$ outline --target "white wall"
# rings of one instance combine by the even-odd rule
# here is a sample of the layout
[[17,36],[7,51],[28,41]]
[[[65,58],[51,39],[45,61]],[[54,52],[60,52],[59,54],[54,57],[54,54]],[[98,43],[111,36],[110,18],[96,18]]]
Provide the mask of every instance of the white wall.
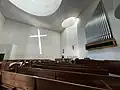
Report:
[[[9,58],[5,58],[8,59],[27,59],[34,58],[32,59],[39,58],[48,58],[52,59],[60,57],[60,33],[54,32],[49,30],[43,29],[41,29],[39,28],[41,32],[41,34],[46,34],[47,36],[48,37],[43,37],[41,38],[42,48],[42,52],[43,52],[40,56],[39,51],[38,38],[30,38],[29,36],[33,35],[37,35],[37,28],[35,27],[24,24],[23,24],[13,21],[7,19],[5,23],[2,31],[1,34],[0,38],[1,38],[0,44],[4,44],[8,45],[9,44],[13,46],[14,43],[15,47],[16,48],[12,47],[11,50],[11,51],[9,55]],[[15,55],[12,54],[14,53]],[[11,55],[13,56],[10,56]]]
[[[116,19],[114,15],[114,12],[116,8],[118,5],[119,3],[120,5],[120,0],[103,0],[105,7],[106,10],[108,14],[108,16],[112,30],[114,38],[116,39],[118,46],[113,48],[109,48],[98,50],[90,51],[88,52],[83,50],[79,52],[83,53],[82,52],[84,53],[84,56],[87,56],[94,59],[112,59],[116,60],[114,59],[120,60],[120,37],[119,33],[120,35],[120,29],[119,31],[120,25],[120,20]],[[81,44],[80,42],[79,44],[81,48],[84,48],[84,46],[86,43],[86,39],[85,39],[86,37],[84,36],[85,32],[84,33],[85,29],[85,25],[86,23],[90,18],[93,12],[97,5],[99,0],[96,1],[83,13],[82,14],[80,17],[81,19],[81,23],[78,28],[79,32],[78,30],[78,35],[80,40],[78,40],[84,42]]]
[[[64,56],[67,57],[79,57],[80,53],[79,55],[79,47],[78,43],[77,30],[77,24],[74,25],[67,28],[62,32],[61,33],[61,53],[63,48],[64,50]],[[72,47],[72,46],[74,45],[74,51]]]
[[76,54],[77,50],[73,53],[71,46],[75,44],[79,49],[78,48],[79,54],[79,58],[83,58],[88,57],[95,59],[99,59],[103,60],[105,59],[120,60],[120,29],[119,31],[120,25],[120,20],[116,19],[114,15],[115,10],[118,5],[120,4],[120,0],[103,0],[103,2],[105,6],[105,8],[107,12],[110,23],[112,29],[113,35],[117,42],[118,46],[113,48],[109,48],[97,50],[89,51],[85,50],[86,39],[85,34],[85,26],[87,22],[88,20],[89,22],[89,18],[90,20],[93,13],[99,2],[99,0],[97,0],[91,4],[80,16],[80,21],[77,27],[76,29],[76,27],[72,27],[72,30],[71,27],[67,29],[64,30],[61,34],[61,50],[64,49],[65,49],[65,56],[67,56],[72,55]]
[[[0,32],[2,31],[4,23],[5,23],[5,19],[3,15],[0,13]],[[2,33],[0,33],[0,34],[1,34]]]
[[89,22],[90,18],[91,20],[92,14],[97,6],[99,1],[100,0],[97,0],[91,4],[79,17],[80,19],[80,23],[79,23],[77,28],[78,36],[79,47],[80,57],[82,59],[88,56],[88,52],[85,47],[86,41],[85,30],[85,26],[88,20]]
[[[96,5],[97,7],[98,1],[96,1],[90,6],[89,7],[85,12],[81,14],[79,18],[80,20],[80,21],[77,26],[73,26],[66,29],[61,33],[61,52],[63,48],[64,50],[65,48],[65,56],[75,56],[73,55],[77,56],[82,59],[86,57],[87,56],[87,52],[85,48],[86,41],[85,32],[85,25],[88,20],[89,20],[92,15],[93,11],[94,12]],[[74,45],[76,45],[76,50],[73,51],[72,49],[72,45],[76,44]]]
[[[0,35],[1,37],[1,32],[2,32],[5,21],[5,19],[3,15],[2,15],[0,11]],[[5,53],[7,50],[9,54],[9,50],[6,48],[5,50],[5,45],[1,44],[3,45],[0,44],[0,53]],[[3,38],[0,38],[0,42],[1,40]],[[7,55],[7,53],[5,57],[6,59]]]

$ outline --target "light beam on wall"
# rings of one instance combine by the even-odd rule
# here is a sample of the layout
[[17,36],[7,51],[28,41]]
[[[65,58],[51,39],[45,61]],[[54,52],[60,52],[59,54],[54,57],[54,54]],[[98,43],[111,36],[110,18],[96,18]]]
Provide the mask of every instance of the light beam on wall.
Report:
[[32,38],[36,38],[37,36],[39,45],[39,51],[41,55],[42,53],[42,48],[41,41],[41,37],[44,37],[48,35],[41,35],[41,33],[39,29],[38,30],[37,29],[38,33],[37,35],[33,35],[29,36]]
[[47,16],[52,14],[57,11],[58,8],[60,7],[62,0],[9,0],[10,2],[22,10],[30,14],[38,16]]

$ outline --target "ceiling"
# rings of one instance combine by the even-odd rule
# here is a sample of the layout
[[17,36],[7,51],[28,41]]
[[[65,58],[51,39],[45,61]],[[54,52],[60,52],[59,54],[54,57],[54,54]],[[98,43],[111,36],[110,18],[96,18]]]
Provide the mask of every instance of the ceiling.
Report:
[[67,18],[72,17],[78,17],[80,14],[81,13],[94,1],[96,0],[63,0],[61,5],[57,11],[53,14],[49,16],[35,16],[27,13],[18,8],[11,3],[10,4],[9,0],[1,0],[0,5],[0,10],[3,15],[8,18],[13,20],[18,21],[22,23],[24,23],[38,27],[43,28],[44,28],[55,31],[60,32],[64,29],[61,25],[63,21]]
[[116,9],[114,15],[115,13],[115,17],[118,19],[120,19],[120,4],[119,4]]

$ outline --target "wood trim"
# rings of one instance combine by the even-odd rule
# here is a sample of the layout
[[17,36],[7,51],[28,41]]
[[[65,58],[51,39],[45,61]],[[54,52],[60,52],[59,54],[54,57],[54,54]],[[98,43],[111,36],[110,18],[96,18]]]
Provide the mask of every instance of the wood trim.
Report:
[[[117,46],[116,40],[114,39],[108,39],[110,40],[99,41],[86,44],[86,50],[90,50],[88,51],[93,50],[100,49],[113,47]],[[104,45],[102,46],[103,45],[95,47],[94,46],[94,45],[98,45],[108,43],[111,42],[113,43],[110,45]],[[92,48],[87,48],[90,47]],[[92,46],[94,47],[91,47]]]

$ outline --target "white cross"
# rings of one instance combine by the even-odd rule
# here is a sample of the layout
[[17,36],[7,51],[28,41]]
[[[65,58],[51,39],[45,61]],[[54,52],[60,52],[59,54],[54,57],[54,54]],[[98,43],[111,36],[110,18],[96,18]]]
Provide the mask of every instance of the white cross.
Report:
[[38,35],[35,35],[29,36],[33,38],[38,37],[39,47],[40,54],[42,54],[42,50],[41,43],[41,37],[44,37],[48,35],[41,35],[39,28],[37,31],[38,31]]

